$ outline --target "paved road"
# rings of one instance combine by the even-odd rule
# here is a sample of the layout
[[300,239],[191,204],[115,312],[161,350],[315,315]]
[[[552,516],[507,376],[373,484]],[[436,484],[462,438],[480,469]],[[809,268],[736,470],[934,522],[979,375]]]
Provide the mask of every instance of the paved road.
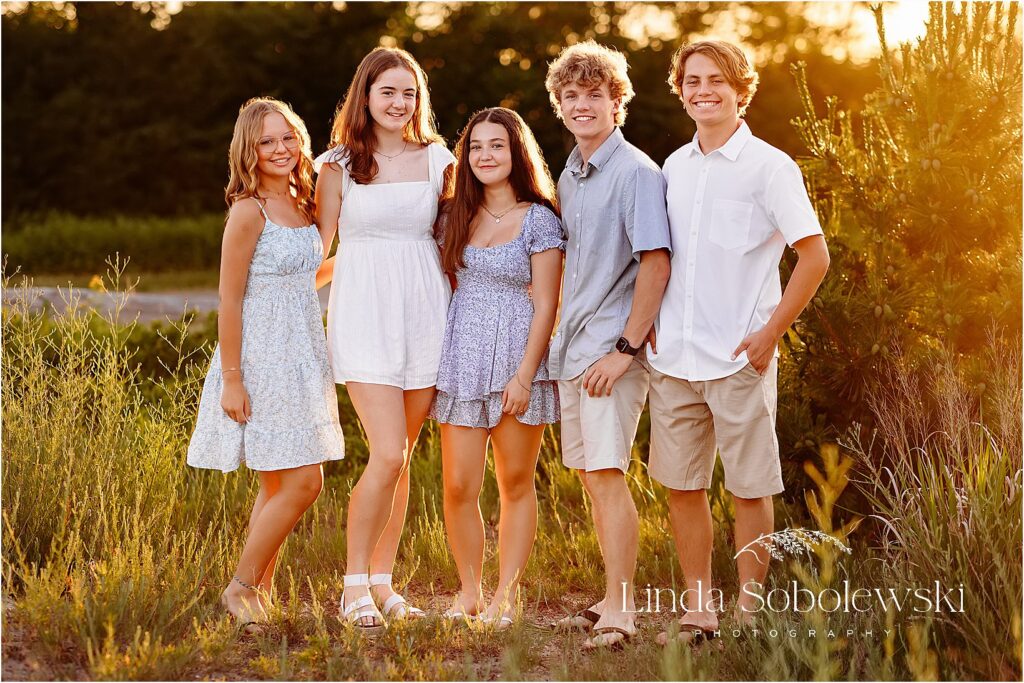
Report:
[[[180,319],[185,310],[211,311],[217,309],[218,295],[216,290],[179,291],[136,293],[128,295],[121,313],[121,319],[127,322],[137,317],[143,322],[168,319]],[[67,288],[45,287],[33,287],[28,290],[28,296],[34,310],[46,305],[62,313],[69,305]],[[74,289],[74,296],[79,306],[88,306],[106,314],[113,310],[118,297],[124,295],[99,292],[86,289]],[[3,302],[5,307],[14,299],[24,296],[26,290],[19,287],[3,290]],[[329,289],[325,286],[319,293],[322,311],[326,311]]]

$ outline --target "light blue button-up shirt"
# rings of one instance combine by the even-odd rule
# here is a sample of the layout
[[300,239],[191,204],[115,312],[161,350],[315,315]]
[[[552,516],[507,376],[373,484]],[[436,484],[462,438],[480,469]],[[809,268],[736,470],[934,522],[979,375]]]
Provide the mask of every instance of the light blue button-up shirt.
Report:
[[571,152],[558,182],[563,228],[567,240],[560,323],[549,354],[549,372],[552,379],[573,379],[614,348],[615,343],[623,333],[631,308],[641,252],[671,248],[669,227],[666,209],[664,180],[660,169],[647,155],[625,140],[617,127],[584,166],[578,146]]

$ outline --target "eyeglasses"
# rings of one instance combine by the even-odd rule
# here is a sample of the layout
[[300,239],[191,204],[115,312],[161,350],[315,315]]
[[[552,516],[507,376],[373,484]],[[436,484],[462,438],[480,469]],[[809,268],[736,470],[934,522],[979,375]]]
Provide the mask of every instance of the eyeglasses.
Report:
[[270,153],[277,149],[279,142],[283,144],[288,151],[293,151],[299,147],[300,142],[297,136],[293,133],[288,133],[279,138],[267,137],[260,138],[257,144],[260,151],[266,153]]

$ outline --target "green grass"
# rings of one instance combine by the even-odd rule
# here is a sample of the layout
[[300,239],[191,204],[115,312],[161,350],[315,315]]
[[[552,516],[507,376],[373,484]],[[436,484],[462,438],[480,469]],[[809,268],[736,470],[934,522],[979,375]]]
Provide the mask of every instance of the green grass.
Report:
[[[366,449],[346,396],[339,395],[350,457],[327,465],[325,491],[286,543],[279,565],[271,625],[260,637],[238,637],[216,600],[241,549],[256,484],[250,472],[223,474],[186,468],[184,459],[206,362],[201,353],[175,365],[156,384],[133,363],[132,330],[98,325],[87,311],[53,319],[16,307],[3,310],[3,482],[4,676],[13,678],[124,679],[646,680],[1020,678],[1021,526],[1020,451],[973,426],[957,441],[917,444],[924,449],[908,451],[893,437],[887,453],[863,448],[852,477],[900,539],[884,536],[879,522],[864,522],[851,538],[854,553],[815,559],[858,586],[915,586],[939,578],[947,585],[966,584],[974,601],[968,614],[921,620],[907,613],[764,615],[765,636],[734,639],[727,629],[721,648],[657,647],[654,637],[674,615],[642,615],[640,639],[625,651],[583,655],[579,634],[555,634],[545,624],[594,600],[603,581],[600,554],[586,501],[575,476],[560,465],[556,429],[546,431],[537,480],[541,508],[537,544],[523,581],[523,622],[505,634],[455,626],[436,618],[394,626],[377,640],[366,640],[337,620],[345,544],[344,511],[352,485],[365,463]],[[413,601],[435,613],[444,609],[458,586],[441,519],[440,456],[436,426],[426,426],[414,456],[410,514],[395,577]],[[637,585],[681,588],[662,490],[648,481],[644,466],[646,435],[640,435],[630,476],[642,522]],[[733,512],[719,475],[711,494],[717,526],[714,574],[730,600],[735,594],[730,545]],[[803,505],[776,500],[777,527],[803,527],[845,522],[841,489],[817,488],[820,501],[840,491],[823,518],[810,516]],[[773,566],[772,585],[822,582],[793,560]],[[490,471],[481,502],[493,553],[498,500]],[[1020,390],[1012,362],[1002,359],[1010,409]],[[190,333],[166,334],[172,359],[185,353]],[[810,627],[857,631],[852,637],[808,637]],[[992,421],[1012,421],[993,433],[1020,435],[1011,412]],[[488,555],[484,584],[494,586],[497,563]],[[827,457],[818,466],[833,482],[837,476]],[[797,629],[797,637],[766,635],[773,629]],[[873,469],[883,466],[893,471],[892,486]],[[879,417],[902,415],[890,405]]]

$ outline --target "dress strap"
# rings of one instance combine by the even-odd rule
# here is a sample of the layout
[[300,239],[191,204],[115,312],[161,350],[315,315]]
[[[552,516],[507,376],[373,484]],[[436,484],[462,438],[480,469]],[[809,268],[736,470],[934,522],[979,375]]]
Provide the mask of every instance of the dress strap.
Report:
[[265,210],[264,205],[257,197],[252,197],[253,200],[256,201],[265,220],[270,221],[269,217]]

